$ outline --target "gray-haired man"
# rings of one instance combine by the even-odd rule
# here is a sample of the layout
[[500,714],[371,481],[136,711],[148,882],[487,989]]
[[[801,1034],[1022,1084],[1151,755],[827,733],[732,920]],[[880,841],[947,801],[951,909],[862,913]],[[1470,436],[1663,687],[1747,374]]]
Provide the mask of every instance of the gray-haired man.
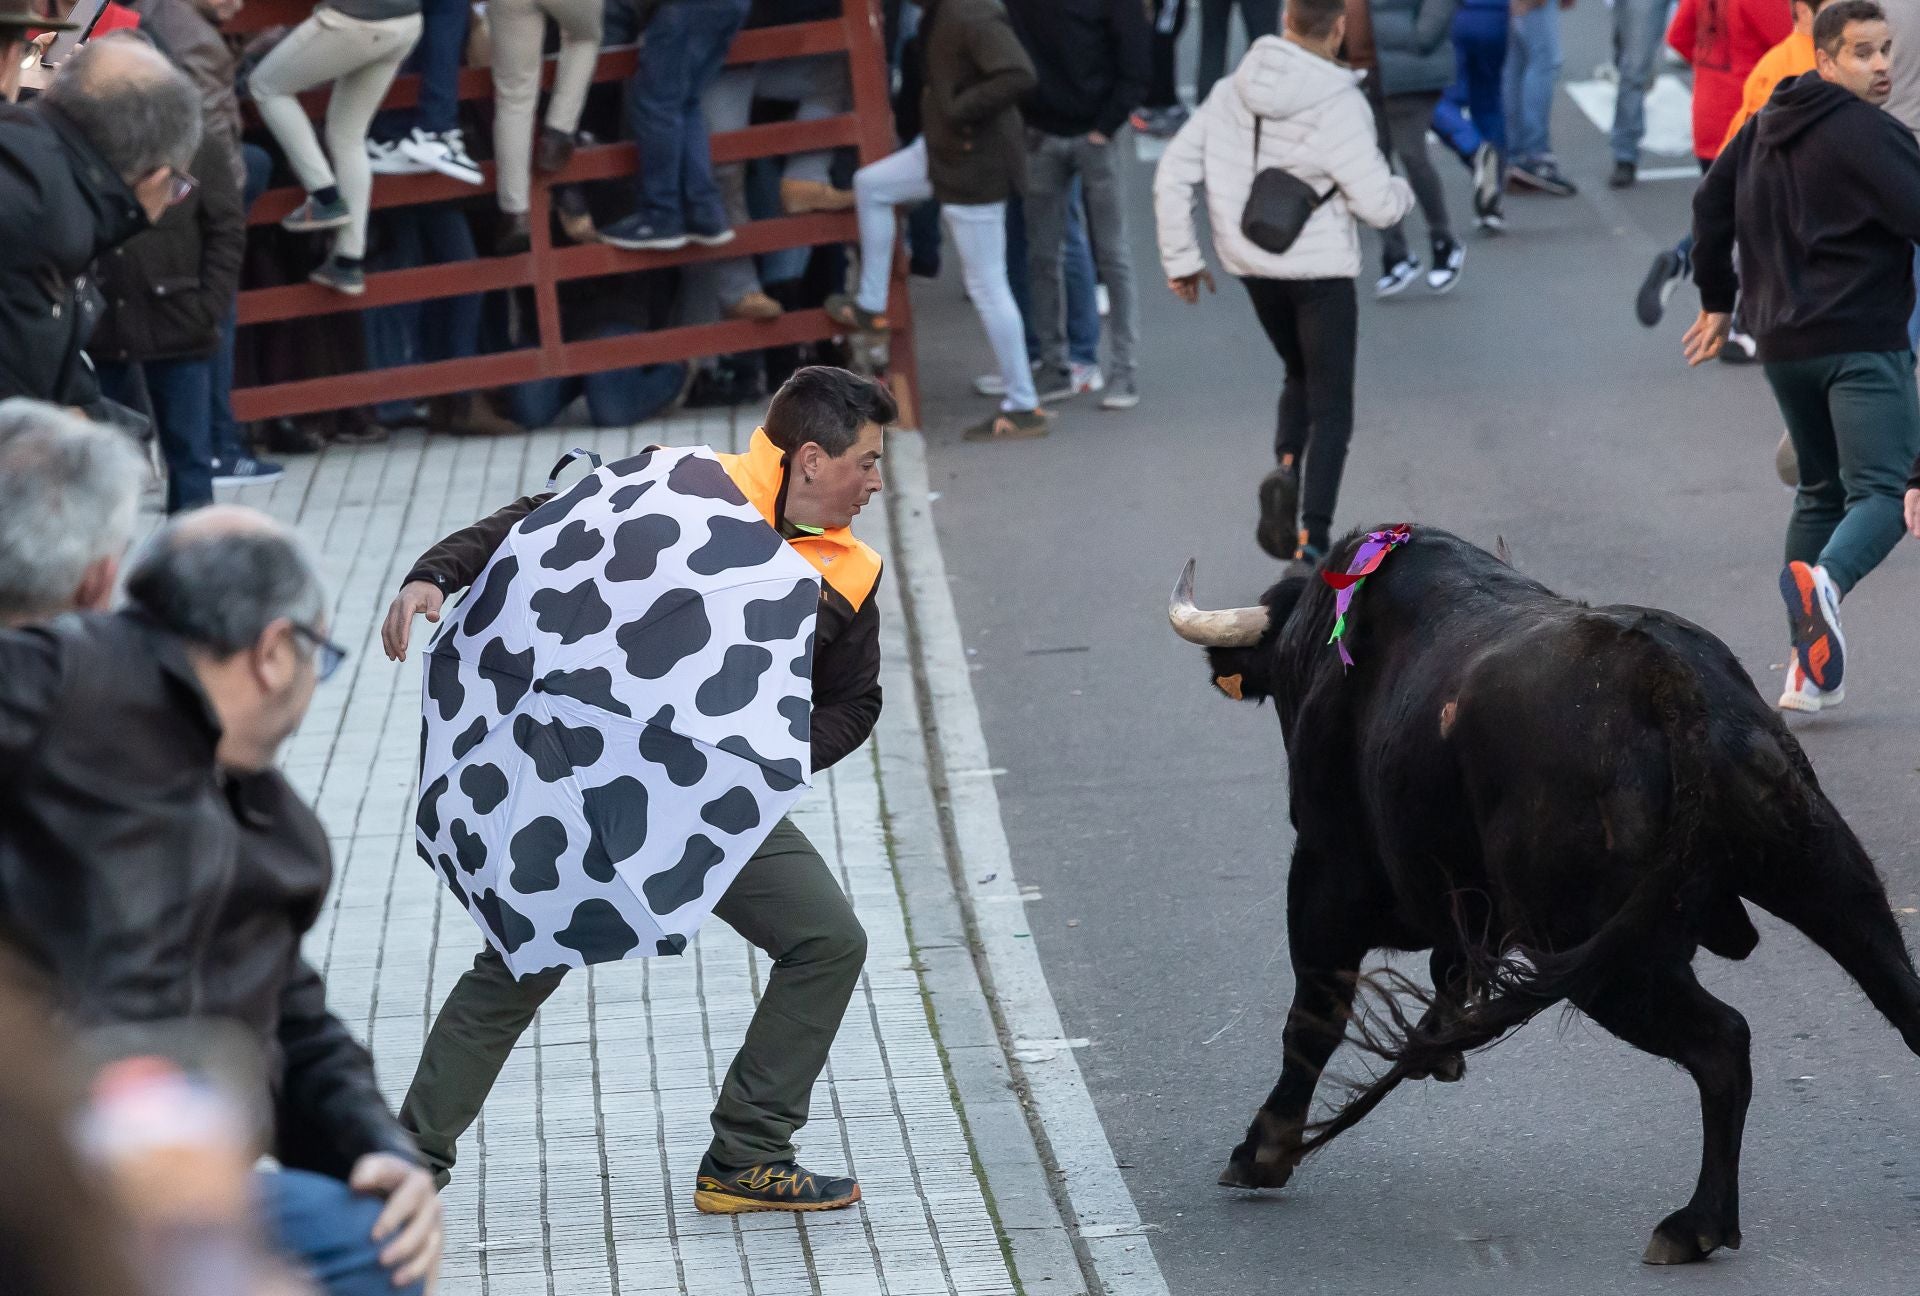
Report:
[[179,1033],[200,1022],[229,1022],[257,1045],[262,1107],[272,1115],[271,1149],[285,1169],[257,1177],[267,1228],[285,1254],[308,1263],[332,1296],[389,1288],[417,1295],[437,1267],[442,1238],[439,1200],[411,1142],[382,1101],[368,1054],[326,1009],[324,982],[300,957],[300,940],[319,914],[332,873],[325,829],[271,762],[305,714],[317,682],[332,673],[345,654],[327,639],[325,592],[301,548],[278,523],[252,510],[217,505],[168,522],[131,565],[122,612],[62,616],[44,626],[0,631],[0,906],[0,927],[44,972],[66,1020],[79,1028],[142,1025]]
[[47,619],[67,611],[105,611],[113,597],[121,560],[133,534],[146,466],[123,433],[84,421],[42,402],[17,398],[0,402],[0,627],[13,627]]
[[48,90],[26,107],[0,108],[0,396],[25,395],[105,416],[97,381],[82,352],[97,300],[83,278],[95,259],[144,229],[193,188],[188,169],[203,133],[199,96],[190,80],[140,37],[118,34],[89,41],[64,62]]

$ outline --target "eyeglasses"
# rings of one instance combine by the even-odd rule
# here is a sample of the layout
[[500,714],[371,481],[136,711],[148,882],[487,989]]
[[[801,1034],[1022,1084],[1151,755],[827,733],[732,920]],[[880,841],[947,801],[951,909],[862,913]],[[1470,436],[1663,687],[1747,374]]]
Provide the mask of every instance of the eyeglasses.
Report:
[[305,624],[294,622],[290,625],[295,634],[311,643],[315,649],[315,668],[317,681],[324,683],[335,674],[348,656],[347,650]]
[[167,200],[167,207],[177,206],[187,200],[197,187],[197,180],[189,174],[176,168],[170,171],[170,184]]

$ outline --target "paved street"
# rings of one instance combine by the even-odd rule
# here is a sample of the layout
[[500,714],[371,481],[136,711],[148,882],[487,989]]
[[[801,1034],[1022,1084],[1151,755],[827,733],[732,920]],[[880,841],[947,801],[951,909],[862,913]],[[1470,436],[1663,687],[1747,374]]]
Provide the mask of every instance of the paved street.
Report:
[[[909,945],[909,905],[919,884],[897,854],[939,855],[938,836],[901,820],[928,793],[897,594],[887,587],[890,715],[873,742],[823,777],[793,816],[839,872],[871,938],[868,965],[800,1142],[811,1165],[858,1174],[867,1198],[858,1208],[827,1215],[710,1217],[691,1209],[692,1176],[710,1136],[708,1113],[767,971],[766,961],[716,919],[682,958],[625,963],[569,977],[511,1059],[447,1190],[446,1296],[813,1292],[842,1296],[982,1296],[1010,1292],[1009,1253],[1042,1272],[1048,1248],[1021,1241],[1010,1252],[988,1204],[982,1169],[1005,1170],[1000,1222],[1046,1242],[1046,1194],[1021,1178],[1018,1139],[976,1152],[955,1095],[994,1090],[969,1116],[1023,1136],[995,1043],[960,1038],[945,1014],[983,1011],[977,986],[933,977],[927,965],[958,945],[957,919],[936,914]],[[411,848],[420,655],[397,667],[378,653],[377,619],[413,557],[442,534],[539,485],[564,449],[579,444],[618,456],[655,441],[739,449],[756,421],[749,411],[681,417],[627,432],[556,431],[493,444],[399,436],[390,444],[297,461],[281,484],[236,496],[293,522],[316,547],[335,597],[334,636],[356,652],[341,675],[322,688],[284,763],[332,833],[338,877],[308,953],[327,978],[332,1006],[374,1049],[384,1087],[398,1105],[435,1009],[481,943],[476,927]],[[878,509],[861,527],[879,547],[890,543]],[[934,890],[951,907],[943,861],[935,863]],[[1075,1292],[1070,1254],[1055,1291]],[[896,853],[890,835],[914,837]]]
[[[1214,1177],[1277,1073],[1289,977],[1281,891],[1290,846],[1279,735],[1270,711],[1229,703],[1209,688],[1200,654],[1166,629],[1165,598],[1182,561],[1197,554],[1202,603],[1252,603],[1278,569],[1253,546],[1254,484],[1267,467],[1279,370],[1237,283],[1190,311],[1165,292],[1152,246],[1148,167],[1132,176],[1133,242],[1146,305],[1142,405],[1127,415],[1071,403],[1047,440],[987,447],[959,442],[958,429],[984,410],[967,383],[990,364],[954,277],[917,291],[936,517],[1013,854],[1037,950],[1103,1124],[1172,1292],[1386,1293],[1911,1293],[1920,1254],[1920,1064],[1830,961],[1781,924],[1761,918],[1762,946],[1741,965],[1701,956],[1705,981],[1752,1022],[1755,1088],[1743,1166],[1744,1249],[1687,1272],[1645,1271],[1637,1261],[1651,1227],[1690,1194],[1700,1136],[1694,1086],[1684,1075],[1578,1020],[1542,1019],[1471,1064],[1465,1084],[1406,1087],[1276,1194],[1255,1198],[1214,1188]],[[1781,424],[1757,369],[1684,369],[1678,339],[1698,303],[1683,290],[1661,330],[1636,325],[1630,300],[1652,253],[1685,229],[1691,185],[1669,180],[1609,193],[1604,139],[1562,94],[1554,142],[1582,194],[1563,200],[1513,195],[1504,239],[1474,238],[1458,291],[1375,303],[1363,288],[1358,426],[1338,521],[1344,526],[1409,519],[1442,525],[1489,546],[1504,535],[1520,568],[1572,596],[1670,607],[1725,638],[1771,701],[1787,651],[1775,582],[1788,501],[1771,468]],[[1829,791],[1876,855],[1911,938],[1920,928],[1920,634],[1920,549],[1904,545],[1848,602],[1849,700],[1841,712],[1793,722]],[[1568,76],[1582,78],[1607,56],[1606,9],[1588,0],[1569,16]],[[1446,163],[1458,220],[1468,225],[1464,173]]]

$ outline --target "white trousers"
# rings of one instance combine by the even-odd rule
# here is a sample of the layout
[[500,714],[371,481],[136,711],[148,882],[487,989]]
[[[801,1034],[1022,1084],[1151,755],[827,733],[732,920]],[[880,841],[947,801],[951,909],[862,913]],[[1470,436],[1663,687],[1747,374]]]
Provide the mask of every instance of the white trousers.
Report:
[[[1007,388],[1002,410],[1028,410],[1039,404],[1025,343],[1024,326],[1007,278],[1005,202],[973,205],[942,205],[947,228],[961,263],[966,290],[983,324]],[[861,240],[861,271],[857,301],[862,308],[878,314],[885,311],[897,229],[896,207],[932,198],[924,136],[898,152],[857,171],[854,178]]]
[[[322,5],[274,47],[250,75],[250,88],[263,121],[279,143],[302,184],[310,192],[336,185],[354,220],[336,233],[333,252],[355,259],[364,255],[372,177],[365,145],[368,129],[398,70],[420,36],[421,19],[418,14],[378,21],[359,20]],[[326,114],[326,150],[296,95],[329,82],[333,87]]]
[[497,168],[497,199],[501,211],[515,215],[529,211],[533,137],[547,19],[551,17],[561,30],[554,85],[545,116],[546,125],[570,135],[577,129],[600,52],[603,11],[601,0],[490,0],[488,7],[492,41],[492,72],[495,89],[494,145]]

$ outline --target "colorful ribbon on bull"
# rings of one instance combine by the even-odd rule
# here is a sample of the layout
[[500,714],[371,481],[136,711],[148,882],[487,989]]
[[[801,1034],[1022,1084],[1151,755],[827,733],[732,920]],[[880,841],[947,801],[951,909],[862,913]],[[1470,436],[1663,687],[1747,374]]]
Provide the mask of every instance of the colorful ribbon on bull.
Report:
[[1389,528],[1369,533],[1357,548],[1346,572],[1323,571],[1322,579],[1336,591],[1336,622],[1328,643],[1337,646],[1343,665],[1350,668],[1354,663],[1345,640],[1348,628],[1348,616],[1354,596],[1367,577],[1375,571],[1392,550],[1407,543],[1411,539],[1410,525],[1402,523]]

